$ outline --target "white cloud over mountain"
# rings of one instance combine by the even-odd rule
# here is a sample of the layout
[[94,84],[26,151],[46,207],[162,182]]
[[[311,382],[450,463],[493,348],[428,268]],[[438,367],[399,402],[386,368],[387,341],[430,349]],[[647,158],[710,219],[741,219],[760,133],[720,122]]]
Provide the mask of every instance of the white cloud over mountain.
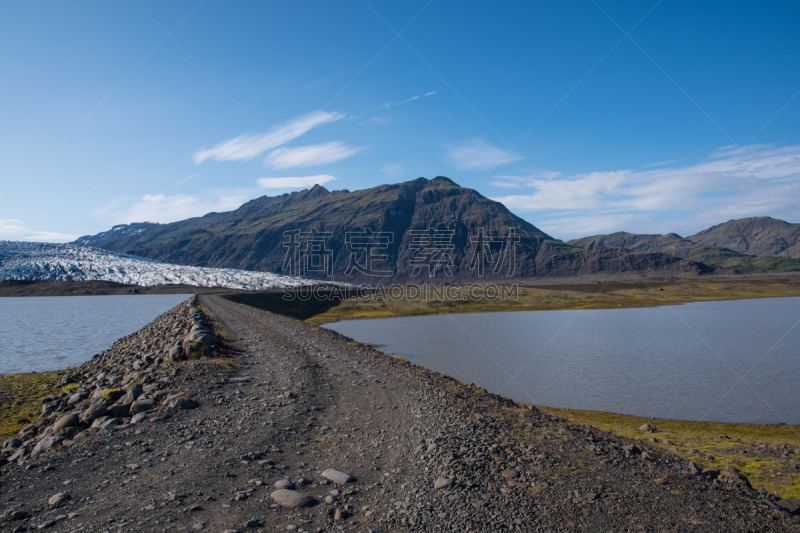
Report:
[[248,198],[243,195],[231,195],[202,197],[197,195],[179,194],[174,195],[156,194],[147,194],[135,199],[119,199],[113,202],[111,206],[107,206],[95,211],[95,215],[115,219],[115,223],[150,222],[166,223],[204,215],[210,212],[231,210],[236,208]]
[[516,212],[539,212],[537,224],[559,236],[575,237],[607,231],[677,231],[673,218],[682,218],[681,226],[696,231],[707,225],[738,217],[795,212],[795,220],[800,212],[800,146],[782,147],[758,146],[745,149],[724,146],[704,162],[682,167],[647,170],[624,170],[586,173],[566,176],[559,173],[546,173],[530,176],[497,176],[491,185],[519,190],[519,194],[494,197]]
[[321,175],[299,177],[287,177],[265,178],[261,178],[257,180],[258,185],[264,188],[287,189],[295,189],[310,188],[317,184],[322,185],[326,183],[338,179],[333,176],[323,174]]
[[367,147],[355,147],[347,145],[339,140],[325,143],[291,148],[280,148],[272,152],[264,161],[266,166],[277,169],[282,169],[294,167],[307,167],[336,162],[346,159],[365,149]]
[[453,145],[448,145],[445,157],[449,160],[459,169],[473,169],[488,168],[520,160],[521,158],[508,150],[499,148],[495,146],[487,141],[478,139],[466,141],[462,143]]
[[337,121],[345,117],[344,113],[336,112],[317,111],[299,116],[282,124],[277,125],[263,133],[249,135],[245,134],[222,142],[211,148],[197,151],[193,156],[193,161],[198,164],[208,159],[219,161],[239,161],[250,160],[268,151],[273,150],[299,137],[314,128]]

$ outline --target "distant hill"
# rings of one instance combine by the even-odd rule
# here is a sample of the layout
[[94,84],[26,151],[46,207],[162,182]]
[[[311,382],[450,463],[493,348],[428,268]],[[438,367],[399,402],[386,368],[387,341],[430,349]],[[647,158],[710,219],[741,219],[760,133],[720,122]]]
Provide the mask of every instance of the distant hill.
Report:
[[763,257],[778,256],[800,259],[800,225],[769,217],[750,217],[739,219],[731,220],[699,232],[686,238],[691,241],[702,245],[726,248],[741,253]]
[[663,252],[683,259],[701,263],[711,266],[726,268],[742,273],[762,271],[800,271],[800,260],[774,256],[766,257],[757,257],[725,248],[700,244],[671,232],[666,235],[644,234],[633,234],[625,232],[617,232],[611,234],[594,236],[571,240],[567,243],[590,250],[600,247],[614,247],[643,252]]
[[[561,277],[589,274],[615,274],[623,272],[644,272],[665,275],[704,274],[713,272],[714,268],[657,251],[635,251],[607,248],[587,250],[554,239],[531,224],[513,214],[502,204],[484,197],[474,190],[461,187],[444,176],[429,180],[424,178],[357,191],[329,191],[318,184],[311,189],[273,197],[266,196],[253,200],[230,212],[214,213],[173,223],[117,229],[92,236],[81,237],[76,243],[183,265],[219,267],[285,273],[298,263],[287,232],[307,233],[314,230],[331,234],[323,241],[330,268],[296,273],[305,277],[371,284],[402,281],[424,281],[507,280],[512,259],[516,267],[511,271],[513,279],[527,279],[544,276]],[[377,237],[357,237],[355,242],[384,243],[386,248],[373,248],[371,253],[386,257],[373,262],[373,269],[392,273],[381,277],[372,276],[352,264],[367,266],[367,249],[346,241],[348,232],[364,232],[365,228],[394,235],[391,244]],[[486,264],[481,277],[477,262],[490,256],[496,263]],[[502,241],[513,230],[516,241],[513,249]],[[438,262],[435,279],[427,277],[432,263]],[[440,241],[432,248],[428,245],[431,237]],[[486,240],[485,245],[478,244],[481,233]],[[301,250],[311,243],[311,239],[302,243]]]

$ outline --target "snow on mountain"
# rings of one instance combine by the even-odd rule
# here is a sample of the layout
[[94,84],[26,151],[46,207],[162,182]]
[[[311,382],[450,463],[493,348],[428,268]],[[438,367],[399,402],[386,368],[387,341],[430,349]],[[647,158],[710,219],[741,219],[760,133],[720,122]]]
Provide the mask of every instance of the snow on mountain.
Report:
[[168,284],[182,284],[209,287],[224,287],[236,289],[257,290],[315,284],[322,282],[302,278],[285,276],[267,272],[246,271],[233,269],[194,267],[170,264],[135,256],[94,248],[69,244],[57,244],[11,241],[0,241],[0,280],[90,281],[107,281],[135,285],[148,286]]

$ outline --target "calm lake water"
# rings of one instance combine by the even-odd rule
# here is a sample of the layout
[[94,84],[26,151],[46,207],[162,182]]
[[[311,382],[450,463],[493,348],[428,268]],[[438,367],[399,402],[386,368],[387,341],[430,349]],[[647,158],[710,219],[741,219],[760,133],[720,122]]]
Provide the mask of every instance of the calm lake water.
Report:
[[103,350],[109,348],[115,340],[138,330],[161,314],[189,298],[188,294],[155,295],[64,296],[60,297],[0,297],[0,373],[17,373],[60,369],[81,364]]
[[766,299],[696,303],[679,306],[610,310],[550,311],[469,314],[346,321],[325,326],[358,341],[382,345],[383,352],[404,357],[417,364],[522,402],[555,407],[604,411],[648,417],[740,423],[800,423],[800,298]]

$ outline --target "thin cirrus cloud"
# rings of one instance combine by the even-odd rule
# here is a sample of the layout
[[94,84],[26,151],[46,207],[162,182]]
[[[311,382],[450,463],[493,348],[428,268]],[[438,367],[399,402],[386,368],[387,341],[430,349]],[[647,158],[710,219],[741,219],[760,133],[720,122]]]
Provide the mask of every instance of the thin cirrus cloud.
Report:
[[496,147],[487,141],[486,140],[471,140],[455,145],[448,145],[445,157],[453,163],[457,169],[471,169],[488,168],[520,160],[521,158],[506,150]]
[[721,148],[702,163],[682,167],[647,170],[624,170],[586,173],[567,176],[556,173],[544,173],[531,176],[498,176],[491,184],[508,189],[519,189],[520,194],[494,197],[512,210],[541,213],[537,224],[560,237],[578,237],[587,235],[581,229],[594,233],[611,231],[654,232],[683,231],[693,233],[709,225],[735,218],[783,212],[788,219],[800,209],[800,145],[780,148],[769,146],[750,147],[746,150],[730,147]]
[[216,161],[243,161],[250,160],[261,155],[266,152],[277,148],[299,137],[312,129],[340,120],[346,116],[344,113],[336,112],[316,111],[296,117],[284,123],[273,127],[265,133],[249,135],[243,135],[224,141],[209,149],[199,150],[193,154],[193,160],[196,165],[208,159]]
[[427,97],[431,96],[437,93],[435,90],[421,95],[420,94],[402,101],[394,102],[390,103],[386,103],[381,106],[381,109],[387,110],[398,106]]
[[349,158],[367,147],[355,147],[347,145],[339,140],[326,143],[290,148],[279,148],[268,155],[264,161],[266,166],[277,169],[282,169],[299,166],[306,167],[337,162]]
[[257,180],[258,185],[264,188],[287,189],[310,188],[317,184],[321,185],[337,179],[334,176],[323,174],[321,175],[299,177],[287,177],[265,178],[261,178]]

